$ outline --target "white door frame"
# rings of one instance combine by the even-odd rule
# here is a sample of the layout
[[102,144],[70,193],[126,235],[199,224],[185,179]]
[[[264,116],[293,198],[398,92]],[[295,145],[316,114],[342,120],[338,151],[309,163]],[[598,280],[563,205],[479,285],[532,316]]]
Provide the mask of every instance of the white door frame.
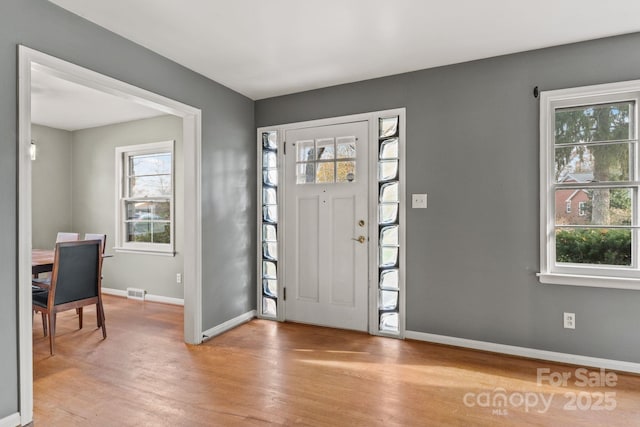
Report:
[[[262,175],[261,171],[262,157],[262,132],[277,131],[278,142],[283,149],[278,148],[278,212],[279,224],[286,222],[284,206],[287,180],[285,167],[284,154],[285,149],[293,153],[293,147],[282,147],[286,131],[296,129],[354,122],[367,121],[369,125],[369,184],[368,188],[369,222],[369,255],[368,259],[369,269],[369,296],[369,334],[401,338],[405,337],[406,323],[405,307],[406,303],[405,265],[406,255],[406,214],[406,188],[405,175],[406,163],[405,146],[406,108],[398,108],[387,110],[279,125],[257,128],[258,149],[257,154],[257,182],[258,186],[257,203],[257,292],[258,316],[261,317],[262,281],[260,274],[262,270],[262,238],[261,234],[262,198]],[[390,334],[378,331],[378,258],[379,254],[378,243],[378,193],[377,188],[378,154],[378,119],[384,117],[395,116],[399,116],[400,129],[399,138],[400,147],[399,154],[400,167],[399,172],[399,221],[401,225],[399,236],[400,253],[398,262],[400,274],[399,287],[400,292],[399,303],[399,334]],[[286,285],[284,278],[286,259],[284,259],[284,227],[278,226],[278,278],[277,321],[286,321],[285,304],[283,296]]]
[[184,288],[184,341],[190,344],[202,343],[202,255],[201,232],[202,225],[201,206],[201,110],[112,78],[24,46],[19,46],[19,76],[18,99],[19,118],[18,133],[18,290],[20,421],[24,426],[33,420],[33,393],[31,279],[32,205],[31,201],[32,187],[30,150],[31,134],[31,68],[38,68],[56,76],[166,113],[181,117],[183,122],[184,179],[184,268],[183,272]]

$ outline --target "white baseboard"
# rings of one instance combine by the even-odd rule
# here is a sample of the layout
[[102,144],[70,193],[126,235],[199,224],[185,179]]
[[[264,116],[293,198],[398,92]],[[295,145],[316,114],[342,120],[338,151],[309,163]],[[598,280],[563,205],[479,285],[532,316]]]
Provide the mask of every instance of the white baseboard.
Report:
[[127,292],[124,290],[109,288],[102,287],[102,293],[105,294],[110,295],[123,297],[127,298]]
[[161,296],[150,294],[146,294],[144,299],[151,302],[155,302],[175,305],[184,306],[184,299],[169,297]]
[[556,352],[494,343],[439,335],[412,331],[405,331],[405,338],[429,342],[473,349],[523,357],[570,364],[589,367],[602,368],[633,373],[640,373],[640,363],[629,362]]
[[1,419],[0,420],[0,427],[16,427],[21,425],[21,420],[20,415],[19,413],[15,413]]
[[[145,294],[145,299],[146,301],[163,303],[175,305],[184,306],[184,299],[169,297],[162,296],[150,294]],[[108,288],[102,287],[102,293],[104,294],[118,296],[127,298],[127,291],[118,289]]]
[[203,341],[207,340],[221,334],[238,326],[251,320],[257,316],[257,310],[252,310],[227,321],[221,324],[207,330],[203,332]]

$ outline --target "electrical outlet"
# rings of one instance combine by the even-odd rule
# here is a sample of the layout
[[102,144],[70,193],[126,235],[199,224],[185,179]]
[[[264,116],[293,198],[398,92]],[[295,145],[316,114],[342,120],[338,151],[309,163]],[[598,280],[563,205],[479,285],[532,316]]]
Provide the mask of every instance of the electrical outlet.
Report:
[[569,329],[575,329],[576,325],[576,322],[575,313],[572,313],[564,312],[564,328]]
[[177,284],[181,284],[182,282],[182,277],[181,273],[177,273],[176,276],[176,282]]
[[426,209],[427,207],[427,194],[412,194],[412,208]]

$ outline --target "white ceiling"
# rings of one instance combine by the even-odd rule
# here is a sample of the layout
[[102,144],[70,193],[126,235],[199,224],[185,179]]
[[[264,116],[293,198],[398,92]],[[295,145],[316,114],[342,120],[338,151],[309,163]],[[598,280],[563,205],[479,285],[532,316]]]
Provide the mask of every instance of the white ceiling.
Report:
[[533,49],[614,35],[640,31],[640,0],[630,0],[368,0],[48,0],[54,3],[254,99],[258,99],[344,83]]
[[31,119],[32,123],[70,131],[147,118],[166,114],[121,98],[56,77],[44,71],[33,69],[31,87]]

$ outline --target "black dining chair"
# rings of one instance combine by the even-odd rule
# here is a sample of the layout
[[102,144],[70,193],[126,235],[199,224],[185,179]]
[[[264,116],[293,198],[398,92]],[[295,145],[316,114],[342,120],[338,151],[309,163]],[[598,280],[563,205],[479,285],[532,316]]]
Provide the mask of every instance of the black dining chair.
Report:
[[33,310],[43,314],[43,326],[46,336],[48,327],[50,354],[54,355],[54,345],[56,326],[56,313],[77,308],[79,316],[79,329],[83,327],[83,306],[96,304],[97,320],[97,326],[102,329],[103,340],[107,337],[104,311],[101,292],[102,246],[101,240],[86,240],[84,241],[61,242],[56,244],[53,269],[50,280],[33,280],[32,287]]

